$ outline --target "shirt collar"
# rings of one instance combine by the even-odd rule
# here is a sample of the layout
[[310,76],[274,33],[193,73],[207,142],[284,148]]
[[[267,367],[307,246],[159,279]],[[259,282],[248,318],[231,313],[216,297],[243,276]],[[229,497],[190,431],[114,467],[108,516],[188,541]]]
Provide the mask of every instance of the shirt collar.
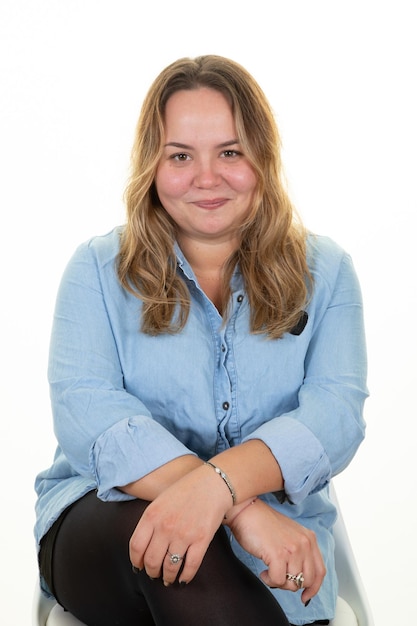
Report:
[[[198,284],[197,278],[191,266],[184,255],[177,241],[174,246],[174,251],[176,255],[177,260],[177,264],[187,279],[191,280]],[[232,292],[233,292],[243,289],[243,280],[240,269],[237,265],[232,276],[231,286]]]

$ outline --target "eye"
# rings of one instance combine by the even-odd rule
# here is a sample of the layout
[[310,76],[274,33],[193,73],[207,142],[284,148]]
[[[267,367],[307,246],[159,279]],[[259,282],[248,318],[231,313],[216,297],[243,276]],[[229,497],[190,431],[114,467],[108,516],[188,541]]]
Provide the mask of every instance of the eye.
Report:
[[234,158],[240,156],[241,154],[239,151],[231,149],[229,149],[224,151],[223,151],[222,155],[227,158]]
[[175,161],[182,162],[188,161],[187,160],[191,157],[185,153],[176,153],[172,155],[171,156],[170,158]]

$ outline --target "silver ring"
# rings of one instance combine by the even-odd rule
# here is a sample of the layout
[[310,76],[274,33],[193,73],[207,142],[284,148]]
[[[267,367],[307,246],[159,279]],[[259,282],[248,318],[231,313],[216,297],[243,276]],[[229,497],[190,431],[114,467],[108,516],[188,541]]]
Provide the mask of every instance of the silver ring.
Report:
[[295,575],[288,573],[286,575],[287,580],[291,581],[295,583],[298,589],[301,589],[304,583],[304,579],[303,572],[298,573],[300,574]]
[[183,561],[183,557],[178,554],[172,554],[168,549],[167,551],[167,555],[169,555],[170,562],[174,565],[178,564],[182,559]]

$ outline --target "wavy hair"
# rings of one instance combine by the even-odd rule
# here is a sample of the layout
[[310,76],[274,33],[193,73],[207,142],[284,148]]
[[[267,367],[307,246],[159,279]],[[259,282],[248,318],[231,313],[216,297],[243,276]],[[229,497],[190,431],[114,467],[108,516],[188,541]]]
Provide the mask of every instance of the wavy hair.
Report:
[[257,176],[257,185],[252,209],[240,230],[240,245],[224,265],[224,311],[229,300],[231,276],[237,264],[242,274],[250,305],[250,325],[252,333],[264,333],[271,338],[278,338],[296,326],[308,298],[311,279],[306,260],[306,233],[296,216],[284,186],[280,153],[281,143],[273,112],[262,90],[250,74],[236,62],[216,55],[205,55],[193,59],[183,58],[166,67],[153,82],[143,103],[137,126],[131,158],[131,174],[125,194],[127,221],[122,235],[118,264],[118,275],[122,285],[143,301],[141,327],[143,332],[153,335],[178,332],[184,327],[189,313],[190,295],[187,286],[178,274],[174,245],[176,237],[176,225],[160,203],[154,183],[156,171],[162,154],[164,133],[164,114],[167,101],[176,91],[204,87],[220,91],[230,104],[235,122],[238,139]]

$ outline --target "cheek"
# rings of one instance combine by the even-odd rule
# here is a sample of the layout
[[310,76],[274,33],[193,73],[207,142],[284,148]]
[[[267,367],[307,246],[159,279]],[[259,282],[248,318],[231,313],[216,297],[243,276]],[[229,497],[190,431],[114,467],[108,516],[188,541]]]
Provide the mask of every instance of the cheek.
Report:
[[232,184],[236,191],[243,193],[251,194],[255,191],[257,184],[257,179],[254,172],[251,168],[247,168],[247,169],[239,171],[234,172],[233,181],[230,181],[230,184]]
[[158,194],[160,198],[164,197],[169,198],[179,198],[185,193],[189,186],[189,183],[184,175],[165,167],[158,170],[155,179],[155,183]]

